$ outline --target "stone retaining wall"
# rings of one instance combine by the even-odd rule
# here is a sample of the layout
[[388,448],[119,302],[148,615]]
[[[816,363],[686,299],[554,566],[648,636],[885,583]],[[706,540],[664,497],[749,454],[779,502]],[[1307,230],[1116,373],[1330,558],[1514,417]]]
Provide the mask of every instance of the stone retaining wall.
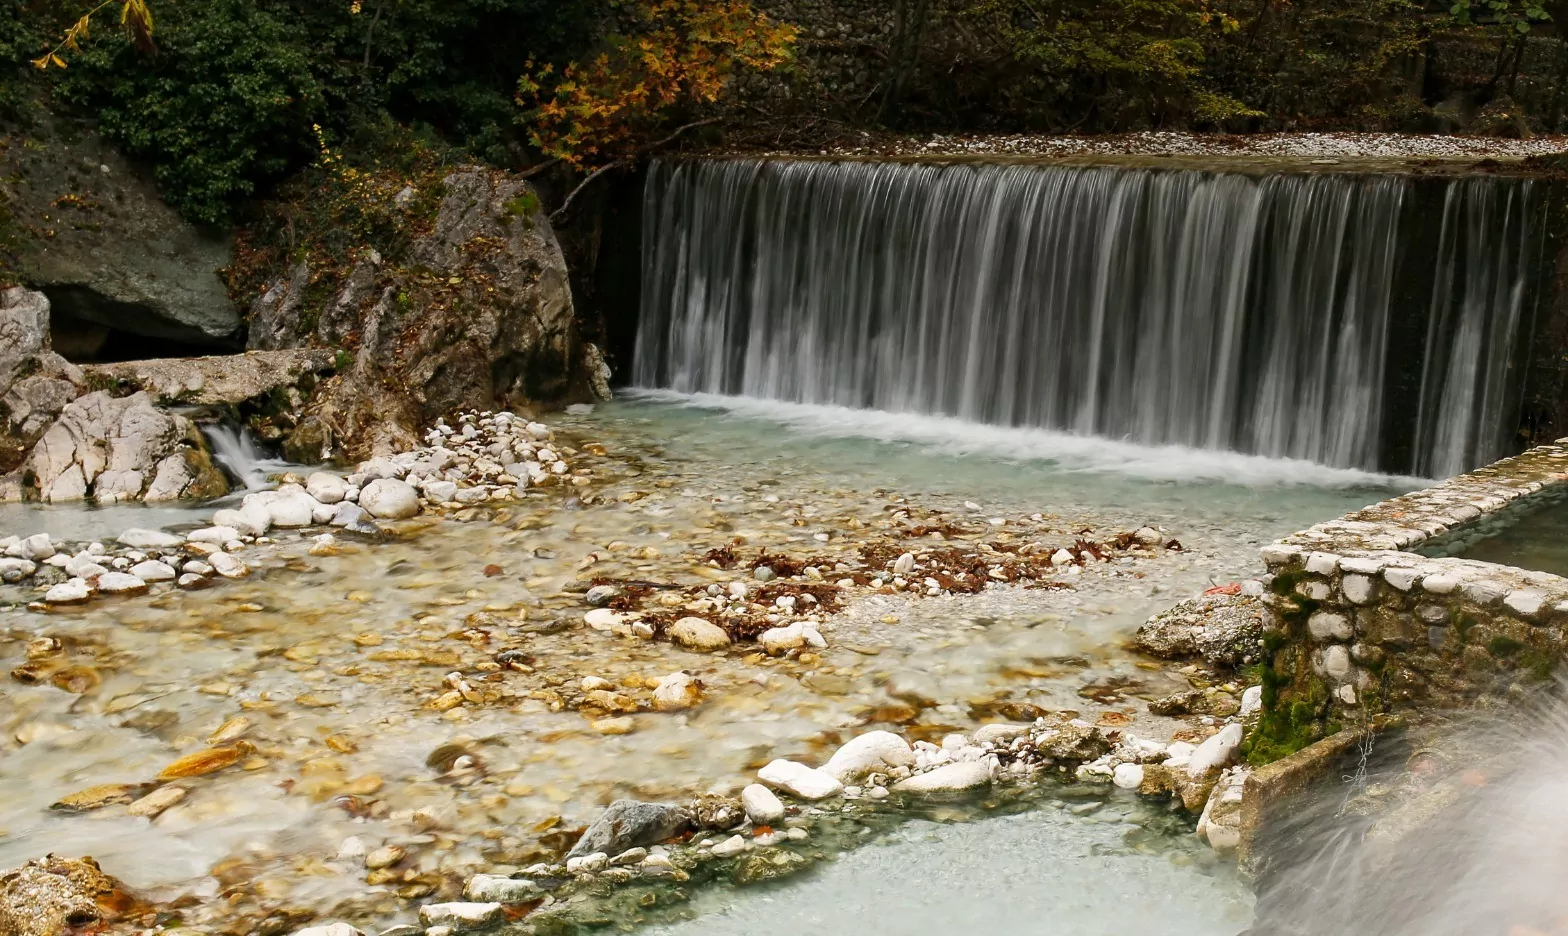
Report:
[[1568,495],[1568,441],[1544,445],[1426,489],[1386,501],[1287,537],[1261,551],[1267,567],[1265,605],[1264,715],[1245,747],[1254,764],[1274,761],[1344,727],[1363,726],[1377,715],[1413,709],[1489,706],[1519,695],[1548,677],[1568,643],[1568,579],[1551,574],[1447,556],[1493,526],[1506,524],[1514,513]]

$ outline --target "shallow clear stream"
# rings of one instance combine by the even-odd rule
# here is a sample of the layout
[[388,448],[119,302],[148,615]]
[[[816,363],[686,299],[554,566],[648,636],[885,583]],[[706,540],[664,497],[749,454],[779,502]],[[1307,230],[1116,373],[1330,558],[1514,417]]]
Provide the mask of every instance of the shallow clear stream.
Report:
[[[974,427],[932,419],[733,400],[639,400],[554,420],[567,444],[603,443],[589,505],[565,489],[542,489],[512,508],[411,521],[386,543],[347,543],[340,556],[308,556],[309,538],[289,539],[244,582],[47,613],[0,611],[0,673],[22,664],[30,638],[57,636],[88,675],[81,693],[5,680],[0,695],[0,868],[47,853],[90,854],[133,886],[164,895],[225,896],[217,918],[254,920],[301,906],[370,926],[410,920],[420,900],[452,895],[466,873],[516,869],[549,855],[551,831],[586,824],[612,798],[675,799],[703,789],[736,790],[771,756],[818,759],[841,740],[885,722],[889,681],[919,679],[940,703],[896,727],[929,738],[987,720],[977,706],[1002,697],[1095,715],[1116,709],[1149,737],[1181,727],[1151,719],[1140,699],[1185,687],[1121,646],[1147,615],[1209,585],[1256,573],[1258,544],[1414,486],[1414,482],[1268,459]],[[1124,847],[1130,823],[1046,810],[968,825],[911,824],[884,843],[761,897],[698,896],[691,908],[734,907],[681,933],[785,931],[784,920],[824,932],[943,933],[963,922],[1074,934],[1126,931],[1141,919],[1169,921],[1144,932],[1234,932],[1245,924],[1247,897],[1235,879],[1192,868],[1190,833],[1167,829],[1136,850]],[[1159,524],[1186,549],[1084,575],[1069,591],[996,588],[971,598],[866,597],[824,627],[831,647],[809,662],[697,654],[584,629],[582,596],[561,590],[580,575],[700,583],[734,578],[699,561],[706,551],[744,538],[743,550],[852,556],[859,544],[888,534],[890,512],[901,508],[997,530],[1118,531]],[[48,810],[57,798],[96,784],[145,782],[236,716],[257,753],[232,769],[184,782],[190,795],[151,823],[114,808],[76,816]],[[588,674],[629,687],[683,668],[705,683],[705,704],[686,713],[637,713],[628,734],[604,734],[568,704]],[[336,857],[348,837],[409,849],[399,880],[367,886],[364,867]],[[21,534],[119,513],[18,509],[0,515],[5,532]],[[451,671],[470,675],[486,702],[440,712],[430,707]],[[452,744],[480,760],[479,772],[453,778],[431,755]],[[534,673],[487,672],[496,653],[514,647],[534,658]],[[894,910],[855,896],[878,880],[902,896]],[[176,522],[188,514],[127,509],[125,526]],[[1081,689],[1120,680],[1122,695],[1090,699]],[[0,600],[25,603],[31,593],[8,587]],[[415,826],[411,814],[422,807],[439,820]]]

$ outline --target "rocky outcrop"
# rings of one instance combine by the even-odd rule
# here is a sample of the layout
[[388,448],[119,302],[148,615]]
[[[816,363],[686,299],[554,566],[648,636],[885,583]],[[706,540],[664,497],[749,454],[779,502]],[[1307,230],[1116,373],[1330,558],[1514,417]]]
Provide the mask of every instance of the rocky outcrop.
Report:
[[57,318],[145,336],[209,345],[230,342],[242,323],[218,271],[233,260],[229,240],[188,223],[162,201],[156,185],[86,127],[64,126],[59,118],[47,117],[29,130],[26,144],[0,148],[0,195],[21,225],[40,234],[23,246],[16,275],[24,283],[49,295]]
[[366,244],[325,299],[314,306],[308,296],[325,275],[307,263],[296,264],[262,289],[248,316],[248,346],[256,350],[318,346],[345,349],[349,356],[339,374],[323,383],[285,447],[290,456],[318,458],[323,451],[354,458],[414,447],[419,429],[437,417],[457,410],[559,398],[573,375],[582,372],[585,351],[572,342],[573,309],[564,257],[530,184],[503,172],[469,167],[445,176],[433,217],[419,218],[409,198],[404,220],[410,230],[423,232],[394,258]]
[[50,302],[43,294],[20,288],[12,288],[0,292],[0,474],[14,470],[41,436],[68,404],[83,392],[84,377],[80,370],[50,350]]
[[213,466],[197,427],[187,418],[158,409],[145,391],[118,398],[104,391],[93,391],[67,404],[54,424],[45,431],[19,469],[0,480],[0,500],[35,498],[52,502],[95,498],[100,504],[139,499],[157,501],[188,497],[211,497],[226,493],[229,487],[221,472]]
[[280,394],[296,405],[302,405],[314,387],[317,378],[335,371],[337,353],[322,348],[274,351],[254,351],[236,355],[148,360],[82,366],[82,371],[90,384],[97,386],[111,385],[122,391],[147,391],[161,400],[185,404],[237,406]]
[[40,354],[0,357],[0,473],[14,470],[69,403],[85,390],[83,374],[78,368],[53,353],[45,351]]

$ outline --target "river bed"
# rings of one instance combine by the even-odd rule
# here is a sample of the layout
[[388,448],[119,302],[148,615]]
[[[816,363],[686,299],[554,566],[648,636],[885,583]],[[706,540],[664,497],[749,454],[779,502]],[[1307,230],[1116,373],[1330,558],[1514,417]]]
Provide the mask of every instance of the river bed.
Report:
[[[679,800],[706,789],[734,793],[775,756],[818,762],[839,742],[877,726],[928,739],[997,719],[1000,706],[1027,704],[1167,740],[1185,723],[1151,716],[1142,701],[1188,687],[1181,670],[1142,659],[1122,645],[1148,615],[1209,586],[1256,574],[1259,544],[1418,483],[1291,462],[951,424],[941,420],[747,401],[663,396],[631,400],[554,420],[567,444],[604,446],[588,488],[539,490],[512,507],[469,509],[403,523],[384,541],[346,539],[335,555],[312,555],[310,537],[285,538],[249,579],[199,593],[172,592],[38,614],[18,607],[0,613],[0,668],[20,667],[38,637],[61,640],[74,674],[65,684],[0,683],[0,868],[46,853],[94,855],[107,871],[155,898],[196,897],[183,916],[203,932],[247,932],[264,922],[335,916],[369,928],[411,921],[420,901],[455,896],[467,874],[506,871],[557,855],[563,831],[585,825],[612,799]],[[699,585],[746,577],[703,561],[716,548],[854,560],[860,545],[898,539],[917,520],[962,541],[1003,536],[1067,542],[1155,526],[1177,543],[1094,565],[1054,589],[995,586],[973,597],[862,593],[822,622],[828,649],[775,659],[742,647],[712,655],[586,629],[580,584],[586,576]],[[1245,925],[1241,885],[1190,869],[1191,828],[1163,822],[1147,847],[1112,856],[1136,821],[1108,822],[1049,807],[1019,816],[937,828],[917,823],[766,900],[842,904],[845,922],[873,909],[842,902],[890,861],[912,868],[910,880],[950,870],[952,891],[1031,876],[1050,855],[1062,858],[1053,886],[1083,897],[1061,916],[1060,933],[1111,932],[1100,923],[1178,892]],[[201,750],[213,734],[250,745],[232,769],[181,782],[185,797],[151,821],[115,807],[76,815],[48,808],[64,795],[101,784],[146,784],[174,759]],[[683,669],[703,682],[703,704],[684,712],[603,713],[584,703],[583,678],[596,676],[641,701],[659,678]],[[692,933],[749,930],[759,901],[739,901],[732,928],[699,920]],[[20,535],[69,518],[10,511],[2,519]],[[408,855],[393,868],[366,871],[361,854],[392,844]],[[1210,917],[1179,902],[1170,932],[1201,932]],[[441,709],[454,671],[473,683],[475,700]],[[911,900],[900,924],[882,932],[917,932],[921,903]],[[1029,903],[978,917],[1009,926]],[[494,663],[509,648],[528,660],[519,670]],[[698,911],[731,903],[716,895],[692,902]],[[1115,810],[1145,810],[1129,796]]]

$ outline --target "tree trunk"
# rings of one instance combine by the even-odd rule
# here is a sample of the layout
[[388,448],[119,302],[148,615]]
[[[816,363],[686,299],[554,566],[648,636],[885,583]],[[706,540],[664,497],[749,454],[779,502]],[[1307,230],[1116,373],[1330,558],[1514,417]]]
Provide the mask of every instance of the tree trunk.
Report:
[[898,0],[895,15],[895,23],[888,57],[889,69],[886,89],[876,117],[877,122],[886,124],[903,94],[906,82],[918,56],[931,0]]

